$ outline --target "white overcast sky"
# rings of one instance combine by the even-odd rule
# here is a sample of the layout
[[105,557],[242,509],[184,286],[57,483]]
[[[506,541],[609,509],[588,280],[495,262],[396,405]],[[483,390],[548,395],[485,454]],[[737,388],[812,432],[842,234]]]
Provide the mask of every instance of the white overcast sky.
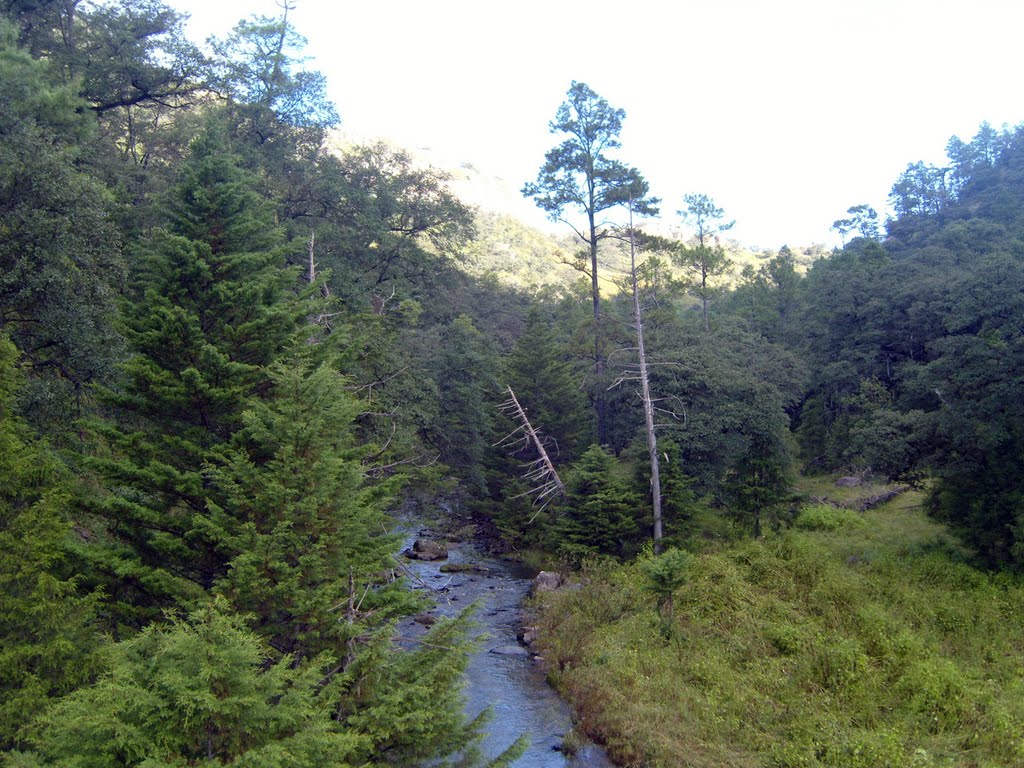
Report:
[[[852,205],[867,202],[883,213],[891,186],[910,161],[942,162],[946,141],[954,134],[969,140],[984,119],[997,126],[1024,122],[1024,0],[712,0],[607,2],[603,0],[362,0],[355,2],[296,0],[295,26],[308,40],[314,67],[326,75],[345,128],[360,137],[383,136],[411,148],[424,147],[504,179],[515,189],[535,177],[545,151],[557,142],[547,127],[572,80],[582,81],[627,114],[619,158],[641,169],[670,219],[688,191],[709,193],[737,222],[733,235],[747,245],[774,248],[835,241],[830,225]],[[277,15],[275,0],[167,0],[192,16],[190,32],[197,39],[226,34],[238,19],[254,14]]]

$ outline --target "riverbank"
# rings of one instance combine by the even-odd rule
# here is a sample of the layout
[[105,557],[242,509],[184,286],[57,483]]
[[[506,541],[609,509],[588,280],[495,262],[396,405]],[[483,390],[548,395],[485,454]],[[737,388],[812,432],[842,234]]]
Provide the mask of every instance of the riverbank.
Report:
[[473,532],[461,521],[450,530],[457,530],[462,540],[450,541],[443,533],[415,528],[408,531],[404,548],[412,548],[417,537],[447,543],[447,557],[431,561],[401,558],[413,589],[429,591],[435,605],[425,613],[407,620],[398,629],[403,637],[416,637],[438,618],[455,616],[472,605],[478,648],[469,661],[464,689],[466,714],[472,719],[489,707],[493,714],[482,746],[485,756],[496,757],[523,733],[531,740],[525,754],[514,762],[515,768],[613,768],[613,764],[599,747],[574,732],[572,711],[547,682],[545,671],[517,639],[523,623],[523,602],[529,590],[532,573],[521,565],[484,554],[473,541],[465,538]]
[[924,516],[919,494],[909,493],[865,513],[821,504],[805,507],[792,529],[763,539],[710,545],[691,559],[670,610],[658,609],[644,562],[592,569],[582,590],[546,597],[540,637],[556,686],[604,741],[613,759],[625,766],[724,768],[878,768],[992,768],[1024,764],[1024,584],[1018,579],[984,573],[967,564],[944,529]]

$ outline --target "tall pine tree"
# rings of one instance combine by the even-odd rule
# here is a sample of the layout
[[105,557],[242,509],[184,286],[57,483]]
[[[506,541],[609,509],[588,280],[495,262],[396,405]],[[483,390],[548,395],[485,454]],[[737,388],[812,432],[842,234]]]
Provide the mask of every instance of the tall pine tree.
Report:
[[255,194],[251,177],[240,169],[215,127],[196,142],[168,202],[169,227],[153,232],[138,258],[137,293],[125,312],[125,333],[133,355],[126,365],[124,387],[105,396],[114,418],[98,427],[108,449],[91,460],[108,492],[91,499],[88,506],[99,517],[102,545],[87,548],[94,567],[106,577],[109,597],[121,606],[118,619],[136,623],[153,609],[197,598],[226,572],[227,560],[209,535],[205,523],[213,490],[203,468],[221,453],[242,424],[242,414],[254,396],[269,386],[267,367],[293,344],[305,311],[291,290],[295,277],[285,266],[281,242],[269,206]]

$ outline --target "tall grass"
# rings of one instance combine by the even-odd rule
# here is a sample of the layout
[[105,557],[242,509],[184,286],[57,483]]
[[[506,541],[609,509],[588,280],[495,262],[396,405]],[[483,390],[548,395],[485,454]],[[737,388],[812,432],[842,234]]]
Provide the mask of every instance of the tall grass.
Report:
[[675,592],[670,626],[645,581],[651,569],[642,563],[590,569],[584,589],[552,597],[544,610],[544,641],[554,683],[577,705],[583,729],[606,741],[610,752],[625,765],[877,768],[1024,767],[1024,585],[1012,578],[983,573],[966,564],[940,527],[926,520],[912,495],[868,513],[804,510],[795,529],[763,540],[724,545],[691,558],[685,583]]

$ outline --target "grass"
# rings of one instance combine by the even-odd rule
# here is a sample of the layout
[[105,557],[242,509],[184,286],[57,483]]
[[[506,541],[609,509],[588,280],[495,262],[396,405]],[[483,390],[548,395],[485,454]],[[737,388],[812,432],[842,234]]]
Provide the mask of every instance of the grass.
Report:
[[[674,592],[670,614],[656,607],[643,564],[591,566],[586,588],[549,598],[543,612],[543,636],[553,681],[578,709],[582,728],[605,743],[622,765],[890,768],[1004,767],[1024,764],[1024,585],[1014,579],[975,571],[943,528],[924,517],[919,494],[908,493],[865,514],[812,505],[800,512],[795,529],[761,540],[718,545],[691,559],[683,586]],[[877,492],[861,486],[862,496]]]

